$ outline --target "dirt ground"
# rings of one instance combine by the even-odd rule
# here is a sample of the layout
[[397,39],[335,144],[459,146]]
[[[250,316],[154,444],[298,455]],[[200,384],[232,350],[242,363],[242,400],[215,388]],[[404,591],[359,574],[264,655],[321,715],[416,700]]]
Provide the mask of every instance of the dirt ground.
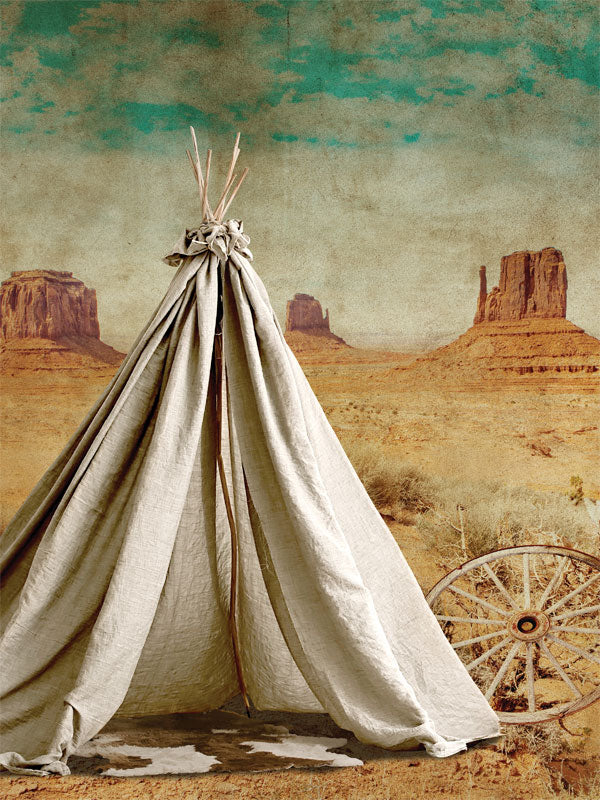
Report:
[[30,797],[40,800],[67,798],[74,800],[140,800],[147,797],[156,800],[213,800],[223,797],[237,797],[255,800],[426,800],[433,797],[451,800],[486,800],[508,798],[516,800],[556,798],[551,781],[534,756],[523,754],[514,758],[483,750],[474,749],[457,757],[441,760],[385,759],[362,766],[320,770],[297,770],[278,773],[235,775],[214,777],[207,775],[191,778],[79,778],[74,776],[47,779],[25,778],[0,778],[0,791],[6,799]]
[[[351,350],[326,354],[309,354],[300,357],[304,370],[341,441],[365,440],[432,473],[479,480],[486,479],[566,493],[572,474],[581,476],[586,496],[600,498],[600,381],[554,380],[525,376],[508,384],[496,382],[469,385],[456,381],[426,381],[406,368],[411,358],[388,353]],[[99,373],[70,375],[36,372],[2,376],[1,436],[3,473],[0,484],[4,522],[8,520],[64,445],[111,378],[111,370]]]
[[[571,475],[581,476],[586,496],[600,498],[600,391],[594,382],[551,381],[525,377],[508,385],[493,382],[478,386],[418,379],[407,368],[409,357],[355,351],[321,357],[313,352],[301,358],[306,373],[342,443],[363,440],[376,443],[385,451],[438,475],[450,474],[470,480],[483,478],[557,492],[568,492]],[[600,747],[596,705],[565,720],[566,730],[558,731],[564,747],[550,758],[521,747],[507,756],[499,745],[470,747],[468,751],[444,760],[425,758],[420,754],[387,754],[360,767],[174,778],[94,778],[77,776],[45,779],[0,775],[0,796],[87,800],[187,798],[195,800],[233,796],[266,800],[284,798],[371,800],[434,798],[485,800],[495,798],[600,797],[598,778]],[[0,439],[2,444],[1,485],[3,525],[8,521],[68,439],[109,380],[111,372],[70,377],[32,372],[3,377]],[[391,528],[425,592],[441,576],[414,527],[390,521]]]
[[580,475],[588,496],[600,497],[600,381],[555,380],[524,376],[509,383],[492,381],[468,385],[458,380],[430,381],[412,373],[405,361],[394,365],[386,361],[355,363],[321,364],[302,358],[303,368],[341,441],[361,439],[376,443],[386,452],[439,475],[452,475],[469,480],[491,480],[562,492],[567,491],[571,475]]

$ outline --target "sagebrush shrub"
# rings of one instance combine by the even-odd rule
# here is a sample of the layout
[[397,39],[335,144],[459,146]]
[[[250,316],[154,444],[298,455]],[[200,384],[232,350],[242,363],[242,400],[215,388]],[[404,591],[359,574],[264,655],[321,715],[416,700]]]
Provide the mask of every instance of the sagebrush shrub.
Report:
[[375,505],[404,523],[413,520],[427,545],[441,556],[448,566],[499,548],[528,544],[560,545],[597,553],[599,546],[598,537],[582,504],[574,504],[565,493],[536,491],[527,487],[485,481],[469,481],[451,476],[434,476],[399,458],[385,456],[377,446],[366,442],[353,441],[345,443],[347,453]]

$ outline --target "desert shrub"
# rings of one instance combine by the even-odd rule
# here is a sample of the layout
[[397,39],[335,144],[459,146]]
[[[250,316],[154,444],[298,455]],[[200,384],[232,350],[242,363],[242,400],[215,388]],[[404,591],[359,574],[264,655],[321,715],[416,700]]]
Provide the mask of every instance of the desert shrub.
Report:
[[584,498],[583,487],[583,481],[581,477],[577,475],[572,475],[570,479],[570,488],[569,499],[576,505],[582,502]]
[[415,521],[415,512],[409,509],[405,508],[395,505],[390,512],[394,519],[398,522],[403,525],[414,525]]
[[512,755],[519,752],[527,752],[535,754],[543,763],[547,763],[560,755],[572,751],[572,745],[562,733],[557,723],[549,723],[530,725],[502,725],[502,731],[503,735],[496,748],[505,755]]
[[370,497],[376,506],[402,521],[407,521],[406,511],[426,510],[434,501],[433,482],[422,470],[399,459],[387,458],[373,446],[366,443],[353,441],[345,444],[345,449]]
[[376,445],[352,439],[344,443],[346,451],[375,505],[402,522],[414,521],[427,545],[441,556],[446,566],[452,566],[495,549],[525,544],[540,544],[568,546],[594,553],[598,551],[598,538],[582,503],[574,505],[567,495],[485,481],[471,482],[452,477],[431,476],[421,469],[398,458],[386,457]]
[[538,492],[525,487],[484,482],[470,483],[449,479],[445,481],[438,479],[434,505],[416,521],[424,540],[442,555],[448,564],[457,563],[499,548],[528,544],[562,545],[595,552],[597,545],[592,528],[582,506],[574,506],[566,496],[548,492]]
[[575,791],[571,788],[562,788],[554,789],[551,796],[555,800],[587,800],[597,800],[600,796],[600,774],[596,774],[585,788],[579,788]]
[[[584,754],[587,738],[593,733],[589,728],[570,736],[568,730],[564,734],[557,721],[533,725],[502,725],[503,736],[494,748],[508,757],[521,753],[530,753],[536,756],[546,771],[548,796],[560,800],[577,797],[581,800],[596,800],[600,795],[600,774],[595,767],[596,760],[593,755],[589,760]],[[567,767],[580,765],[584,768],[581,772],[571,770],[570,775]],[[563,764],[567,764],[566,777],[563,773]]]

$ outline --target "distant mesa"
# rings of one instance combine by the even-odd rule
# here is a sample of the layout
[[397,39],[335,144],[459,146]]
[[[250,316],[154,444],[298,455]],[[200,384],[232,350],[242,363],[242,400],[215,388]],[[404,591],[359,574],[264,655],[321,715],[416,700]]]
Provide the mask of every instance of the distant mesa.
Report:
[[293,298],[287,302],[285,337],[292,349],[297,351],[339,348],[347,348],[348,346],[344,340],[331,332],[330,327],[329,311],[327,308],[324,316],[320,302],[310,295],[301,293],[296,293]]
[[502,257],[499,285],[487,293],[486,266],[480,267],[480,289],[474,325],[486,321],[516,320],[536,318],[566,318],[567,284],[566,268],[561,251],[549,246],[539,251],[521,251]]
[[0,283],[0,365],[4,371],[18,369],[48,370],[61,369],[73,370],[106,368],[120,363],[125,356],[101,341],[97,312],[96,292],[74,276],[71,272],[39,269],[12,272],[10,278]]
[[95,290],[87,287],[70,272],[47,270],[12,271],[11,277],[0,284],[0,334],[4,340],[19,338],[41,338],[57,340],[66,336],[80,336],[100,338]]
[[298,330],[315,335],[327,335],[331,333],[329,322],[329,312],[328,308],[323,316],[321,304],[314,297],[307,294],[296,293],[293,299],[287,302],[286,313],[286,332],[290,332]]
[[456,340],[414,361],[408,369],[442,379],[457,377],[463,383],[498,377],[505,382],[522,375],[561,380],[572,376],[582,388],[589,378],[596,386],[600,371],[600,341],[566,319],[567,295],[567,272],[562,253],[552,246],[538,251],[518,251],[502,258],[499,285],[487,293],[486,267],[480,267],[480,288],[474,324]]

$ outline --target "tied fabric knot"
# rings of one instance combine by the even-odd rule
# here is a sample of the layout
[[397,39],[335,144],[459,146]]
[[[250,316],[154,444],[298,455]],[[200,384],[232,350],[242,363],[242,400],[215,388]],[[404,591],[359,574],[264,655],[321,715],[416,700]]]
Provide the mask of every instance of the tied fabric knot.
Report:
[[243,231],[243,223],[239,220],[231,219],[224,223],[212,222],[202,223],[197,232],[202,236],[195,237],[194,244],[205,244],[208,249],[216,255],[222,263],[229,257],[234,250],[239,252],[249,260],[252,260],[252,255],[248,248],[251,239]]
[[251,238],[243,233],[243,224],[241,220],[230,219],[224,222],[209,221],[203,222],[197,229],[186,229],[183,235],[171,251],[163,260],[171,266],[179,267],[183,259],[200,255],[208,251],[216,255],[220,263],[224,264],[234,253],[240,254],[249,261],[252,261],[252,255],[248,247]]

